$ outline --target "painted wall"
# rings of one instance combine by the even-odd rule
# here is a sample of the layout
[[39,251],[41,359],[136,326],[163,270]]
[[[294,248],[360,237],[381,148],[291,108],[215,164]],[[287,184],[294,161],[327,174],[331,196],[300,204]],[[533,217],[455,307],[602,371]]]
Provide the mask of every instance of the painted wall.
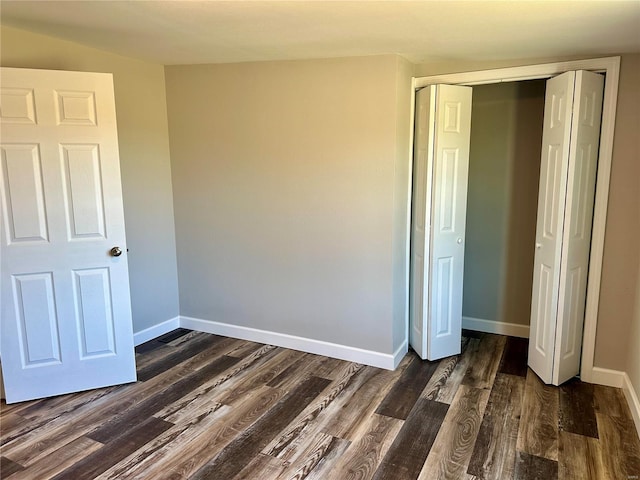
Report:
[[388,56],[322,60],[166,67],[166,77],[178,255],[181,313],[186,316],[303,337],[390,354],[405,330],[406,256],[410,66],[392,54]]
[[[638,131],[639,91],[640,53],[623,55],[621,64],[619,98],[616,121],[606,233],[604,252],[601,291],[595,354],[595,366],[617,370],[626,370],[629,347],[621,340],[629,337],[635,308],[634,296],[637,272],[636,267],[640,251],[637,241],[632,243],[630,233],[638,231],[636,227],[630,227],[629,220],[635,211],[638,173]],[[423,76],[534,64],[595,57],[588,55],[579,57],[565,57],[493,62],[449,62],[415,65],[415,76]]]
[[532,81],[481,85],[473,87],[472,117],[465,253],[465,265],[463,311],[465,317],[525,325],[529,325],[539,178],[543,120],[545,83],[542,79]]
[[115,93],[127,241],[130,251],[128,255],[134,332],[137,332],[179,315],[174,222],[164,78],[164,66],[151,64],[104,52],[77,44],[8,27],[2,25],[0,60],[2,66],[28,68],[101,72],[113,73]]
[[[634,315],[636,304],[635,298],[638,282],[638,266],[640,262],[640,139],[637,134],[640,130],[640,54],[622,56],[611,178],[604,252],[595,362],[597,366],[624,371],[628,365],[627,357],[638,357],[640,342],[628,343],[628,350],[624,339],[631,338],[630,333],[633,328],[637,329],[637,319]],[[636,376],[636,391],[640,393],[640,379]],[[636,363],[636,375],[639,369]]]

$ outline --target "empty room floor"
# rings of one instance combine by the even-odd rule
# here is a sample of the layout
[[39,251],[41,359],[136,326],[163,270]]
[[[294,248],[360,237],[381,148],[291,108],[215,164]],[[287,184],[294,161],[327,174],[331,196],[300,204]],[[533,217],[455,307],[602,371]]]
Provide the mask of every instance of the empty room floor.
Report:
[[465,331],[462,354],[436,362],[422,361],[411,351],[394,372],[291,350],[202,333],[179,330],[137,347],[138,383],[11,405],[2,402],[0,425],[2,442],[0,472],[2,479],[183,479],[394,479],[612,479],[640,478],[640,442],[621,390],[572,381],[559,388],[546,386],[526,367],[527,340]]

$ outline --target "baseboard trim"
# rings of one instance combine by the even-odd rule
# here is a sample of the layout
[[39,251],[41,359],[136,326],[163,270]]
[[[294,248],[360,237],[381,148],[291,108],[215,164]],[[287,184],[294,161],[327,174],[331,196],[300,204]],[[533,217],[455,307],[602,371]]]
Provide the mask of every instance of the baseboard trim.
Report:
[[141,344],[165,334],[180,327],[180,316],[175,317],[167,320],[147,328],[138,332],[134,333],[134,345],[137,346]]
[[622,371],[615,370],[598,367],[593,367],[591,371],[589,382],[590,383],[619,388],[622,388],[624,384],[624,377],[626,373]]
[[393,355],[393,370],[395,370],[402,360],[407,353],[408,351],[408,339],[405,339],[401,345],[396,350]]
[[462,324],[463,328],[476,331],[524,338],[529,338],[529,331],[530,329],[528,325],[524,325],[502,322],[463,316],[462,319]]
[[640,438],[640,400],[638,394],[635,390],[630,378],[625,371],[623,374],[623,384],[622,388],[630,408],[637,432]]
[[406,340],[393,354],[388,354],[297,336],[218,322],[189,317],[180,316],[180,327],[202,332],[209,333],[283,347],[310,353],[317,354],[385,369],[391,370],[395,368],[406,352],[407,346]]

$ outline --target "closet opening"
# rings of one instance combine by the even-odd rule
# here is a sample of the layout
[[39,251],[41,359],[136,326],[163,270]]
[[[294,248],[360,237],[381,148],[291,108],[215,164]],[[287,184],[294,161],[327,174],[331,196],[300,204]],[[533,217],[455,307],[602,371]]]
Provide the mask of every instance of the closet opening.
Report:
[[546,80],[541,79],[479,85],[473,86],[464,262],[462,324],[464,329],[496,333],[519,337],[528,337],[530,321],[541,154]]

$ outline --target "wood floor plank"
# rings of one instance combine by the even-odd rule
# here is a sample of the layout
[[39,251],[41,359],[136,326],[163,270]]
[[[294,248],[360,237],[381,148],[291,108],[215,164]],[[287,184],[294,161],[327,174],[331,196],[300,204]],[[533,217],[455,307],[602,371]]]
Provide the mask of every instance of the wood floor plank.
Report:
[[312,446],[302,457],[305,461],[293,463],[290,468],[294,474],[283,478],[282,473],[279,480],[324,480],[328,478],[327,474],[334,462],[344,454],[345,450],[350,446],[350,441],[328,435],[321,433],[317,441],[311,444]]
[[559,426],[561,430],[581,435],[598,438],[598,432],[595,414],[594,401],[593,384],[586,383],[574,378],[559,387]]
[[162,391],[161,395],[152,396],[137,404],[86,434],[87,437],[102,443],[107,443],[117,438],[132,425],[136,425],[141,418],[146,418],[153,415],[169,404],[174,402],[202,384],[211,377],[219,374],[230,368],[238,362],[238,358],[225,355],[213,361],[209,364],[190,375],[178,381]]
[[503,353],[498,371],[500,373],[514,375],[522,377],[526,377],[528,366],[527,367],[528,349],[528,339],[516,337],[507,337]]
[[615,417],[598,413],[596,415],[599,434],[600,445],[602,450],[602,455],[604,467],[608,475],[617,480],[619,478],[626,479],[636,477],[640,478],[640,441],[634,427],[633,423],[621,417]]
[[110,419],[121,414],[131,407],[161,392],[178,381],[209,364],[214,359],[228,348],[236,345],[237,341],[231,339],[216,344],[208,350],[202,352],[191,359],[148,381],[116,387],[110,393],[82,406],[48,420],[41,425],[25,434],[6,443],[3,448],[6,455],[24,465],[28,465],[47,455],[56,449],[80,436],[84,435]]
[[423,391],[420,397],[450,405],[466,373],[472,358],[471,352],[477,350],[480,339],[463,337],[461,353],[460,355],[448,357],[440,361],[439,365],[432,377]]
[[[333,436],[354,441],[360,438],[367,429],[367,420],[371,418],[379,405],[400,376],[401,370],[391,371],[383,370],[372,367],[365,367],[355,380],[336,400],[317,416],[316,422],[321,425],[322,431]],[[410,358],[406,357],[407,363]]]
[[212,346],[222,341],[225,338],[215,335],[211,335],[200,338],[191,342],[184,348],[175,349],[169,354],[164,356],[159,360],[144,367],[137,369],[137,379],[142,382],[147,381],[159,374],[166,371],[170,368],[183,362],[208,349]]
[[[152,374],[146,381],[8,406],[0,403],[0,438],[4,440],[0,465],[2,478],[62,478],[112,480],[219,478],[242,480],[329,480],[385,478],[396,480],[448,478],[465,480],[568,479],[628,480],[640,472],[640,443],[622,390],[573,382],[563,388],[546,386],[530,371],[522,378],[523,353],[520,342],[482,333],[463,339],[463,354],[437,361],[428,381],[416,377],[424,374],[410,353],[394,372],[315,355],[233,339],[222,339],[191,357],[184,353],[205,342],[208,334],[193,332],[170,336],[135,355],[138,364]],[[375,413],[395,388],[399,400],[408,404],[399,391],[416,397],[405,420]],[[598,438],[566,431],[586,427],[579,423],[591,414],[595,415]],[[101,443],[85,435],[102,430],[105,435]],[[220,363],[227,357],[236,362],[221,371]],[[502,351],[495,360],[487,357],[489,349]],[[300,393],[300,389],[316,388],[316,396]],[[408,374],[411,364],[419,375]]]
[[162,350],[164,349],[168,349],[167,345],[158,341],[156,338],[136,346],[135,349],[135,353],[138,357],[151,352],[158,349]]
[[430,400],[419,398],[372,478],[378,480],[415,480],[418,476],[430,451],[442,423],[448,411],[448,405]]
[[419,480],[445,480],[464,476],[472,454],[490,392],[485,389],[479,389],[462,385],[459,389],[444,419],[437,436],[419,476]]
[[529,370],[526,378],[522,409],[517,442],[517,450],[532,455],[558,461],[558,422],[559,398],[558,389],[544,384],[533,371]]
[[[201,420],[188,429],[176,432],[167,431],[164,438],[160,437],[156,440],[157,445],[151,447],[140,463],[128,465],[124,462],[119,467],[120,474],[115,470],[108,478],[113,480],[157,478],[188,478],[204,465],[244,432],[285,396],[282,390],[269,387],[262,387],[242,403],[233,407],[223,406],[211,416],[204,411],[199,415]],[[217,414],[222,411],[222,415]]]
[[251,369],[247,369],[245,374],[237,376],[235,383],[230,383],[225,386],[225,393],[219,396],[217,401],[224,404],[231,405],[242,400],[242,398],[256,388],[267,384],[285,370],[291,363],[298,363],[304,355],[302,352],[279,348],[273,351],[269,357],[263,357],[260,363],[255,364]]
[[11,480],[22,480],[45,479],[51,478],[78,462],[82,460],[88,455],[104,446],[100,443],[96,442],[85,437],[80,437],[68,444],[61,447],[32,465],[28,469],[17,473],[11,477]]
[[206,464],[192,476],[193,480],[204,479],[216,479],[227,480],[240,472],[272,439],[316,398],[330,383],[327,379],[316,377],[311,377],[290,392],[238,438],[234,440],[226,447],[212,460]]
[[0,456],[0,478],[6,478],[20,471],[24,470],[24,467],[17,463],[3,456]]
[[516,448],[524,391],[525,379],[516,375],[496,374],[495,382],[490,394],[485,412],[468,467],[467,472],[479,479],[513,479],[516,456]]
[[[48,398],[20,410],[21,421],[13,427],[4,422],[6,417],[2,420],[3,427],[0,431],[0,445],[20,442],[22,436],[25,442],[29,435],[43,429],[47,429],[60,418],[68,419],[84,409],[96,404],[102,402],[120,387],[107,387],[78,393]],[[9,417],[19,414],[10,414]]]
[[610,416],[628,418],[626,419],[632,420],[632,416],[622,390],[620,388],[616,388],[593,384],[594,404],[594,409],[596,413],[606,414]]
[[100,449],[86,456],[80,461],[74,464],[53,477],[54,480],[69,480],[88,479],[93,478],[109,469],[113,463],[116,463],[131,453],[144,445],[173,425],[168,422],[151,417],[139,423],[134,427],[127,430],[124,434],[119,436],[116,441],[110,444],[108,449]]
[[604,466],[600,442],[595,438],[579,435],[564,431],[559,431],[559,449],[558,476],[559,480],[617,480],[610,476]]
[[[206,430],[211,429],[226,415],[230,413],[231,407],[218,404],[212,404],[208,411],[203,411],[200,415],[192,417],[188,423],[173,426],[136,451],[131,453],[102,474],[98,478],[102,480],[119,480],[137,478],[152,478],[157,475],[146,471],[154,468],[159,464],[164,468],[166,457],[170,455],[185,457],[183,452],[187,451],[185,444]],[[190,451],[188,456],[195,455],[198,453]],[[234,436],[238,432],[233,432]]]
[[264,480],[269,480],[277,478],[281,473],[288,469],[289,465],[288,462],[284,462],[276,458],[260,453],[245,467],[235,476],[234,476],[232,480],[255,480],[259,479]]
[[159,342],[166,344],[173,342],[179,338],[183,337],[191,332],[191,330],[182,328],[177,328],[172,331],[165,334],[155,339]]
[[234,384],[235,380],[239,378],[251,367],[257,364],[262,360],[269,357],[277,351],[276,347],[269,345],[263,345],[261,348],[253,352],[246,359],[240,359],[237,357],[230,357],[238,360],[235,366],[227,370],[221,375],[213,376],[202,383],[196,388],[188,392],[177,401],[167,405],[154,416],[165,419],[174,423],[179,423],[188,418],[193,414],[198,415],[203,401],[208,403],[215,402],[219,402],[219,398],[224,394],[223,388]]
[[345,454],[341,458],[327,474],[326,479],[332,478],[346,480],[368,480],[372,478],[380,463],[398,434],[404,422],[396,418],[373,414],[364,425],[364,434],[346,450]]
[[463,378],[461,383],[470,387],[479,388],[490,389],[492,385],[499,366],[506,341],[506,337],[498,335],[488,334],[484,334],[480,342],[473,344],[469,352],[470,358],[467,370]]
[[279,457],[281,452],[291,444],[302,431],[346,389],[353,383],[363,369],[363,365],[352,363],[345,363],[341,369],[342,375],[336,380],[330,382],[324,394],[312,402],[301,411],[299,415],[292,420],[291,425],[286,425],[284,431],[273,436],[271,441],[266,443],[262,453],[275,457]]
[[431,378],[438,366],[439,362],[432,362],[420,359],[415,352],[409,352],[413,359],[407,366],[402,373],[399,379],[394,385],[382,402],[376,411],[377,414],[384,415],[403,420],[405,420]]
[[558,479],[558,463],[555,461],[533,455],[523,452],[518,452],[515,469],[514,480],[554,480]]

